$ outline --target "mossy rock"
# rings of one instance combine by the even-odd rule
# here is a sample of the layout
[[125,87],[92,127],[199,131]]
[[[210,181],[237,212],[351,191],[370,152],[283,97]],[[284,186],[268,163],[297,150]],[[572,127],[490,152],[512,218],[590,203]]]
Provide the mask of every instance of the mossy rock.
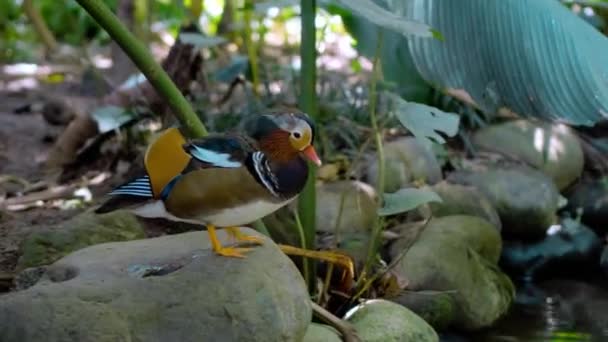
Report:
[[434,342],[439,341],[438,335],[430,325],[411,311],[403,306],[389,301],[375,299],[377,300],[369,300],[352,309],[347,313],[346,320],[353,324],[361,340],[367,342]]
[[327,325],[315,323],[311,323],[308,328],[304,337],[303,342],[341,342],[342,340],[340,333],[332,327]]
[[47,230],[30,234],[20,245],[20,257],[18,262],[17,269],[22,270],[26,268],[47,265],[74,251],[93,245],[108,242],[140,239],[145,237],[144,228],[135,215],[127,211],[116,211],[107,214],[99,215],[89,212],[80,215]]
[[[453,326],[465,330],[475,330],[490,326],[506,313],[512,302],[515,292],[512,282],[497,266],[501,251],[501,237],[496,228],[488,222],[477,217],[459,215],[432,219],[394,269],[399,275],[408,280],[408,289],[412,291],[435,291],[448,293],[455,300]],[[398,240],[390,247],[390,253],[393,258],[402,253],[404,242]],[[401,297],[390,299],[402,304]],[[403,299],[405,305],[407,300]]]
[[406,291],[399,296],[398,303],[408,308],[422,318],[434,328],[439,331],[446,329],[454,320],[456,312],[456,304],[453,297],[449,292],[430,291]]

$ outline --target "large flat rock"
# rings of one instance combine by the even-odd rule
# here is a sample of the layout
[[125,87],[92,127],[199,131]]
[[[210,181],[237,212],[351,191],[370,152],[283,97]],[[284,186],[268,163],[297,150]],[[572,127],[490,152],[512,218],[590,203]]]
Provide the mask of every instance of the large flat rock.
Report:
[[[73,252],[48,267],[41,280],[30,288],[0,297],[0,335],[3,341],[147,341],[298,341],[302,339],[311,320],[311,311],[307,289],[299,271],[271,240],[265,239],[264,246],[256,247],[243,259],[220,257],[212,252],[206,232],[193,232],[151,239],[100,244]],[[263,236],[250,229],[242,229],[245,234]],[[229,242],[224,232],[219,231],[220,240]]]

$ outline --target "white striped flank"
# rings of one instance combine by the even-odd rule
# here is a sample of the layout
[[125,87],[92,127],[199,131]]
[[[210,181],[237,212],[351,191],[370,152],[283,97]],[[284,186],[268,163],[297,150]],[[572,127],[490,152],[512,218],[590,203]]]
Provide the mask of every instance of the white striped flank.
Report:
[[108,194],[111,195],[127,195],[153,198],[153,193],[151,188],[150,181],[148,176],[144,176],[133,181],[129,183],[123,185],[115,189]]
[[203,162],[209,163],[213,165],[218,167],[231,168],[236,168],[242,166],[241,162],[231,160],[231,155],[227,153],[220,153],[210,150],[202,148],[193,144],[189,152],[195,158]]
[[276,183],[276,179],[270,170],[268,166],[267,161],[263,153],[259,151],[253,153],[252,158],[255,171],[267,190],[275,197],[279,197],[278,193],[275,191]]

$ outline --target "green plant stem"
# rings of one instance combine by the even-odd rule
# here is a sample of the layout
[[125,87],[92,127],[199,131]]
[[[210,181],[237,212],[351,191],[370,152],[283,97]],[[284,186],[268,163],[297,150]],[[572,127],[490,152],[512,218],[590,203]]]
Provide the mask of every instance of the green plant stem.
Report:
[[[316,86],[316,48],[315,44],[316,38],[315,20],[316,12],[316,0],[301,0],[301,42],[300,53],[302,65],[300,77],[301,81],[300,87],[301,91],[299,102],[301,110],[309,114],[312,118],[316,120],[318,111],[317,106],[315,86]],[[310,164],[309,173],[307,182],[299,197],[298,204],[298,209],[302,224],[305,231],[305,249],[314,249],[316,226],[316,193],[315,189],[316,171],[315,167]],[[315,264],[313,260],[307,260],[311,274],[315,274]],[[310,292],[315,290],[315,280],[312,276],[308,283]]]
[[134,9],[133,13],[134,21],[133,30],[135,35],[139,40],[145,44],[149,41],[149,12],[150,10],[148,0],[136,0],[134,3]]
[[[305,231],[302,225],[298,212],[294,213],[296,223],[296,227],[297,227],[300,240],[301,248],[306,249],[306,242]],[[311,284],[310,269],[310,264],[306,258],[302,258],[303,264],[303,275],[305,280],[307,284]]]
[[270,233],[267,228],[264,222],[260,219],[258,220],[253,222],[252,225],[254,229],[270,238],[272,238]]
[[40,13],[33,3],[33,0],[24,0],[22,6],[24,12],[31,22],[35,30],[39,36],[46,48],[48,53],[54,53],[58,48],[58,44],[53,34],[49,29]]
[[154,88],[163,96],[170,106],[176,116],[187,129],[191,136],[196,137],[207,135],[207,130],[195,113],[189,103],[175,85],[171,79],[158,63],[154,59],[148,51],[146,47],[139,42],[124,26],[112,12],[107,7],[102,0],[76,0],[108,33],[126,53],[145,76]]
[[259,97],[259,87],[260,83],[259,76],[259,71],[257,57],[257,50],[252,37],[253,32],[252,31],[253,2],[252,0],[251,0],[245,0],[245,7],[243,15],[244,23],[244,40],[251,68],[252,79],[254,96]]
[[[381,130],[379,127],[376,112],[377,108],[377,83],[380,76],[380,72],[379,63],[382,45],[382,33],[379,31],[377,45],[373,62],[372,76],[370,90],[369,108],[371,125],[374,133],[374,138],[377,152],[378,172],[377,186],[376,190],[378,195],[378,205],[380,208],[383,204],[383,196],[385,185],[385,164]],[[364,279],[370,271],[378,249],[383,223],[382,217],[377,216],[374,222],[367,256],[362,273],[361,279]]]
[[202,13],[204,6],[204,0],[191,0],[189,8],[189,14],[191,23],[195,23],[200,17]]

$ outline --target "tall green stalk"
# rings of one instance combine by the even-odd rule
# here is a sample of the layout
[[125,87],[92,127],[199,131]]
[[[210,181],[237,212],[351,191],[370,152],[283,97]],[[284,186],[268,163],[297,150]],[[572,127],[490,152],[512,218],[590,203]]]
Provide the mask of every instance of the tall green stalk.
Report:
[[154,59],[145,46],[138,41],[124,26],[112,12],[108,9],[103,0],[76,0],[108,33],[126,53],[145,76],[151,84],[165,99],[173,110],[174,114],[179,120],[188,130],[191,136],[196,137],[207,135],[207,130],[195,113],[190,105],[168,75]]
[[50,31],[38,9],[36,7],[32,0],[24,0],[22,6],[23,11],[27,16],[31,22],[36,32],[39,36],[46,48],[48,53],[52,54],[58,50],[58,44],[52,32]]
[[[310,115],[313,119],[317,119],[317,101],[315,88],[316,84],[316,31],[315,26],[316,4],[316,0],[301,0],[301,46],[300,50],[301,62],[301,92],[299,101],[300,109]],[[305,238],[304,245],[306,249],[314,249],[314,245],[316,226],[316,193],[315,189],[316,167],[309,167],[309,172],[307,184],[299,197],[298,208],[300,218],[305,234]],[[313,260],[307,260],[309,270],[314,274],[315,265]],[[315,277],[309,277],[309,290],[314,291],[314,281]]]
[[[383,205],[383,196],[385,185],[385,164],[381,130],[378,125],[377,114],[377,85],[381,70],[380,71],[379,63],[382,46],[382,33],[379,31],[378,38],[373,64],[369,103],[370,122],[374,133],[374,139],[377,152],[378,174],[377,184],[378,204],[379,207]],[[378,216],[374,222],[367,256],[362,275],[362,279],[366,277],[370,271],[379,246],[381,233],[383,222],[382,218]]]
[[253,32],[252,30],[253,10],[253,0],[245,0],[245,8],[243,13],[244,27],[244,39],[245,45],[250,63],[251,69],[253,87],[253,91],[256,97],[259,97],[259,87],[260,83],[259,76],[259,71],[257,53],[256,45],[254,44],[252,36]]

